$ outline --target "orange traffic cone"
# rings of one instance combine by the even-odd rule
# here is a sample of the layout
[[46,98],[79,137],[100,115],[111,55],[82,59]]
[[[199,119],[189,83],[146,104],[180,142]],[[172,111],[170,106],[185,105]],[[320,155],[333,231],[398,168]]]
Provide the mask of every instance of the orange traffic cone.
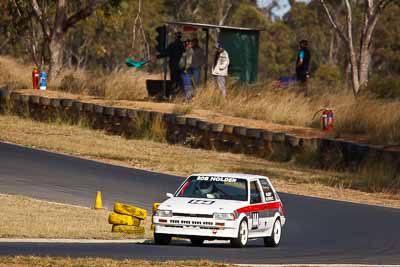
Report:
[[102,198],[100,190],[99,192],[98,190],[96,194],[95,207],[93,208],[98,209],[103,209],[102,202]]

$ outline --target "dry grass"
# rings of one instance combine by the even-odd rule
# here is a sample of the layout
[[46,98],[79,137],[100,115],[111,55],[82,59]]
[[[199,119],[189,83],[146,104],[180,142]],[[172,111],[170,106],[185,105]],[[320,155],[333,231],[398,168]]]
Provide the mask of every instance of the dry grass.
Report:
[[151,120],[149,117],[144,114],[138,114],[131,122],[130,126],[135,134],[134,138],[157,141],[160,142],[166,142],[166,129],[164,123],[161,116],[158,116]]
[[32,74],[33,65],[28,65],[18,62],[13,58],[2,56],[0,56],[0,87],[6,87],[10,89],[15,89],[32,88]]
[[95,131],[80,127],[61,124],[49,124],[37,122],[27,119],[23,119],[13,116],[0,116],[0,140],[3,140],[27,146],[49,150],[131,167],[184,176],[197,172],[212,172],[216,171],[254,173],[268,175],[273,181],[279,191],[298,194],[363,203],[367,203],[385,206],[400,207],[400,199],[398,195],[378,193],[367,193],[344,188],[354,179],[354,174],[329,172],[304,168],[288,163],[279,163],[239,154],[224,153],[190,148],[145,140],[128,140],[118,136],[109,136],[100,131]]
[[160,75],[154,75],[132,69],[117,71],[111,73],[106,76],[96,75],[83,70],[73,70],[64,70],[62,74],[49,84],[49,88],[64,92],[85,95],[98,96],[110,100],[142,100],[147,98],[146,81],[148,79],[160,79]]
[[226,99],[222,98],[217,90],[210,88],[202,90],[193,100],[193,107],[211,110],[233,116],[248,118],[283,124],[310,127],[320,127],[319,116],[314,116],[319,110],[325,107],[333,108],[335,115],[335,137],[354,135],[351,137],[357,139],[361,138],[372,143],[396,145],[400,145],[400,101],[379,100],[364,96],[355,99],[351,92],[340,90],[333,90],[320,94],[324,88],[314,88],[310,97],[306,98],[299,94],[299,89],[295,88],[277,91],[272,89],[268,84],[259,88],[252,88],[240,90],[232,89],[230,94]]
[[[310,97],[305,98],[298,88],[294,88],[275,90],[271,83],[260,84],[250,88],[245,88],[232,84],[228,87],[228,96],[225,100],[210,82],[210,87],[200,89],[190,105],[176,106],[173,111],[178,114],[189,114],[196,109],[203,109],[238,117],[254,119],[281,124],[308,127],[320,127],[319,116],[313,119],[314,114],[320,109],[328,106],[334,109],[335,115],[335,137],[349,137],[378,144],[393,145],[400,145],[400,101],[380,100],[362,95],[356,100],[350,91],[342,88],[331,88],[314,82],[310,84]],[[48,87],[66,92],[98,96],[111,100],[142,100],[147,98],[145,83],[146,79],[161,79],[161,75],[153,75],[127,68],[122,71],[118,71],[105,75],[96,75],[80,70],[65,70],[62,75],[50,83]],[[0,86],[5,85],[11,88],[31,88],[31,66],[22,65],[14,59],[6,57],[0,57]]]
[[224,267],[235,266],[230,264],[217,263],[205,260],[189,261],[167,261],[159,262],[155,261],[133,260],[116,260],[105,258],[86,258],[52,257],[21,256],[17,256],[15,257],[0,257],[0,267],[72,267],[83,266],[120,267],[129,267],[133,266],[150,267],[156,266],[159,267],[184,267],[188,266],[193,267]]
[[[88,208],[39,200],[21,196],[7,195],[0,194],[0,238],[68,238],[72,239],[76,238],[81,239],[112,239],[135,238],[135,236],[111,232],[111,226],[107,223],[109,211],[105,210],[95,210]],[[145,222],[146,232],[146,237],[151,237],[150,222],[150,218]]]

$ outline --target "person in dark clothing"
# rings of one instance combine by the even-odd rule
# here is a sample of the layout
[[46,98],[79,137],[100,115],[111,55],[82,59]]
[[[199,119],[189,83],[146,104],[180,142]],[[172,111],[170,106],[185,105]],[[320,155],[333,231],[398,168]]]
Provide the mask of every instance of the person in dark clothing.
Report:
[[308,48],[308,44],[307,40],[301,40],[300,43],[300,48],[297,54],[296,67],[296,75],[297,81],[299,81],[304,89],[305,95],[306,97],[308,94],[307,81],[309,77],[309,67],[311,55],[309,50]]
[[169,59],[170,78],[172,82],[172,89],[177,92],[178,90],[182,91],[181,68],[180,70],[179,63],[182,56],[182,55],[185,51],[184,43],[181,41],[182,37],[182,33],[180,32],[176,32],[175,35],[175,41],[168,45],[168,46],[165,51],[158,55],[157,58],[161,58],[168,57]]

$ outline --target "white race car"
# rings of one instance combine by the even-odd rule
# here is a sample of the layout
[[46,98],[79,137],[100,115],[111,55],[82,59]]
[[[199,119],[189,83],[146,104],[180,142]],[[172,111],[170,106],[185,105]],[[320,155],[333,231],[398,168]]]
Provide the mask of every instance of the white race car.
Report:
[[263,238],[265,246],[278,246],[281,239],[282,227],[285,223],[285,217],[283,205],[277,193],[267,177],[255,175],[223,173],[205,173],[201,174],[194,174],[186,179],[174,194],[167,193],[168,199],[161,203],[153,218],[155,244],[168,245],[173,237],[189,238],[193,245],[202,245],[205,240],[228,239],[233,247],[245,247],[249,239]]

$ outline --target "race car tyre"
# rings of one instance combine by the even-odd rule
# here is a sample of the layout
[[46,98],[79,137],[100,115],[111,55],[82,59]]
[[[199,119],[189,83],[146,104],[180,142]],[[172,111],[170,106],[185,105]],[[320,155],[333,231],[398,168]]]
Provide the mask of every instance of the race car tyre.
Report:
[[140,225],[140,220],[137,218],[127,215],[118,214],[114,213],[111,213],[109,216],[108,221],[110,224],[119,225],[138,226]]
[[272,235],[269,237],[265,237],[264,240],[264,245],[267,247],[275,247],[279,245],[281,237],[282,231],[281,223],[279,219],[277,219],[274,224],[272,232]]
[[114,206],[114,212],[121,214],[132,216],[142,220],[146,219],[147,215],[147,211],[145,210],[134,206],[121,203],[115,203]]
[[119,225],[113,225],[112,228],[112,232],[121,233],[132,234],[138,236],[143,236],[145,233],[145,228],[142,226],[137,226]]
[[246,220],[242,220],[239,227],[238,237],[230,240],[232,241],[230,241],[232,247],[241,248],[246,246],[248,241],[248,236],[249,232],[248,228],[248,224]]
[[166,234],[162,234],[154,233],[154,238],[155,244],[160,245],[169,245],[171,241],[171,236]]
[[203,244],[205,240],[202,238],[197,237],[194,237],[190,238],[190,240],[192,244],[192,245],[196,246],[200,246],[203,245]]

